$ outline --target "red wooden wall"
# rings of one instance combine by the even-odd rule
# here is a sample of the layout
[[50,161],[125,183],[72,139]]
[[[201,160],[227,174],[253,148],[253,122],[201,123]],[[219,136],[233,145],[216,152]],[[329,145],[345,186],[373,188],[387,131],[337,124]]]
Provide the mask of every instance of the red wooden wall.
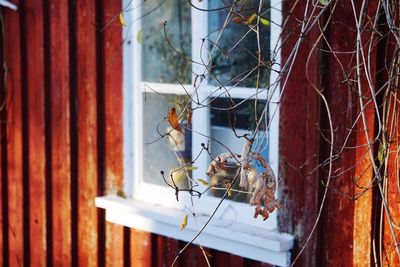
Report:
[[[280,138],[280,152],[281,198],[283,210],[280,214],[280,225],[282,230],[294,234],[298,242],[293,250],[294,259],[305,245],[309,236],[313,233],[306,247],[294,266],[382,266],[399,266],[400,260],[396,252],[393,237],[390,233],[387,218],[383,218],[383,231],[378,228],[382,198],[378,191],[377,181],[374,176],[365,135],[365,126],[359,116],[361,108],[357,90],[349,79],[355,76],[356,63],[354,53],[357,34],[354,28],[354,15],[351,1],[340,1],[333,1],[327,11],[319,20],[318,27],[314,27],[305,38],[297,55],[290,78],[286,76],[287,85],[281,99]],[[398,118],[399,106],[394,104],[399,98],[395,87],[389,98],[391,103],[392,125],[387,135],[392,137],[388,169],[388,204],[392,220],[398,225],[400,221],[399,190],[399,145]],[[373,48],[369,56],[372,82],[377,91],[387,80],[390,60],[396,44],[390,39],[387,28],[380,28],[381,34],[373,39]],[[301,22],[304,18],[305,2],[283,1],[284,18],[288,20],[283,30],[284,42],[282,49],[283,63],[289,58],[295,43],[301,35]],[[365,66],[361,65],[361,86],[364,97],[366,127],[371,141],[378,131],[376,115],[368,84],[364,74]],[[364,29],[373,29],[373,23],[378,1],[366,1]],[[378,253],[379,231],[383,232],[383,240],[382,261],[375,262],[373,255]],[[331,143],[333,147],[332,176],[327,190],[327,180]],[[329,107],[331,115],[334,140],[330,142],[329,119],[324,100]],[[361,36],[365,46],[373,31],[365,30]],[[313,228],[325,193],[324,205],[317,227]],[[383,93],[377,94],[378,104],[382,105]],[[360,10],[362,1],[354,1],[356,10]],[[396,241],[400,242],[400,231],[395,229]],[[375,143],[374,156],[378,155],[378,145]],[[353,75],[346,79],[342,70]]]
[[[105,221],[105,213],[94,206],[94,197],[108,193],[115,193],[122,188],[122,28],[117,18],[121,9],[120,1],[14,0],[19,7],[17,12],[2,8],[4,32],[1,38],[1,88],[0,92],[1,102],[1,164],[1,226],[0,245],[1,249],[0,266],[170,266],[177,252],[185,244],[179,241],[122,227]],[[212,266],[269,266],[257,262],[213,250],[208,250]],[[178,266],[206,266],[205,261],[198,247],[193,246],[180,259]],[[104,30],[99,30],[109,24]]]
[[[1,224],[0,245],[1,249],[0,266],[170,266],[176,252],[185,244],[179,241],[107,223],[104,218],[104,212],[94,207],[94,197],[119,191],[122,185],[122,30],[117,18],[121,8],[121,1],[69,0],[13,0],[20,7],[17,12],[2,8],[1,62],[0,89],[0,186]],[[312,84],[324,87],[324,95],[333,111],[332,118],[335,130],[335,143],[342,143],[357,113],[356,99],[338,73],[324,71],[324,66],[334,70],[338,63],[331,55],[316,52],[314,45],[319,37],[319,30],[314,30],[307,37],[300,50],[281,103],[280,152],[283,209],[280,216],[281,229],[296,236],[298,243],[293,252],[294,257],[299,252],[312,228],[325,189],[321,181],[326,175],[326,168],[314,169],[317,164],[327,158],[330,146],[321,136],[320,130],[328,127],[326,111]],[[366,185],[373,179],[368,160],[364,159],[365,147],[346,151],[334,164],[334,170],[346,169],[362,160],[359,166],[331,181],[332,190],[328,194],[320,222],[311,241],[295,266],[370,266],[375,207],[377,195],[373,189],[356,201],[337,192],[353,195],[360,189],[353,184],[355,175],[359,180],[358,185]],[[282,54],[283,59],[288,58],[292,45],[298,37],[297,26],[303,15],[304,3],[291,10],[295,1],[284,1],[284,16],[289,18]],[[213,250],[208,250],[212,266],[269,266],[264,264]],[[354,49],[351,45],[341,40],[354,38],[354,32],[348,30],[342,22],[328,29],[326,37],[335,50]],[[178,266],[206,266],[199,247],[192,246],[180,259]],[[397,159],[394,155],[390,160],[393,173],[389,187],[393,192],[390,204],[394,219],[399,221],[395,182],[398,169]],[[352,12],[348,1],[340,1],[333,19],[344,22],[351,20]],[[389,230],[385,224],[387,256],[396,267],[398,260],[391,247]],[[365,142],[363,135],[356,133],[350,136],[349,144],[356,146]],[[382,67],[382,59],[376,50],[371,58],[373,67]],[[368,125],[373,129],[375,125],[373,109],[367,109]],[[340,61],[352,65],[352,57],[342,53]],[[398,138],[397,115],[392,132]],[[303,68],[306,61],[315,67]],[[113,20],[103,31],[98,30]]]

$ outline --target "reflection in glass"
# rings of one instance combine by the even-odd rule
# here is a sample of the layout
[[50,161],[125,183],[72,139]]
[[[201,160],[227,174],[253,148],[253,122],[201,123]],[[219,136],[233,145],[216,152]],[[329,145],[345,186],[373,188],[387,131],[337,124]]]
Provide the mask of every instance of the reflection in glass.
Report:
[[[241,87],[256,87],[257,75],[257,71],[250,72],[258,66],[258,44],[255,24],[257,20],[257,13],[264,23],[259,23],[259,38],[261,54],[260,75],[259,88],[265,88],[269,82],[269,67],[268,69],[270,54],[270,0],[255,0],[240,1],[228,0],[226,1],[210,1],[210,9],[223,7],[223,5],[228,6],[235,2],[234,12],[229,15],[229,8],[215,12],[209,12],[209,27],[210,51],[214,49],[212,56],[211,83],[218,85],[232,85],[237,84]],[[260,1],[262,4],[261,12],[259,12],[259,7]],[[225,21],[229,23],[223,28]]]
[[[141,23],[142,27],[140,32],[142,45],[142,80],[148,82],[171,83],[190,83],[191,77],[191,64],[189,59],[191,56],[191,12],[190,5],[187,0],[154,0],[143,2],[141,12],[142,16]],[[167,22],[166,27],[166,37],[164,31],[164,22]],[[174,52],[171,46],[180,53]]]
[[[181,188],[187,188],[188,182],[188,177],[189,173],[182,170],[176,171],[182,165],[191,161],[191,132],[182,127],[185,135],[173,129],[166,120],[163,120],[171,107],[177,107],[177,115],[181,114],[183,105],[187,100],[184,96],[180,96],[168,94],[163,95],[155,93],[148,93],[143,93],[143,170],[144,182],[164,186],[166,186],[159,171],[164,171],[166,179],[170,181],[172,175],[176,184]],[[165,134],[170,133],[165,137],[160,139],[160,134]]]

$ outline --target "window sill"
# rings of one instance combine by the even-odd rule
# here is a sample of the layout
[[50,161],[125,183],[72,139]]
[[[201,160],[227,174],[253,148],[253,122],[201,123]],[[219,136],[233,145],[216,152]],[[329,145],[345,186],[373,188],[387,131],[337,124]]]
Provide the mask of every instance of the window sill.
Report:
[[[290,250],[293,245],[293,237],[287,234],[232,222],[215,218],[210,223],[200,237],[203,246],[214,249],[279,266],[290,266]],[[106,209],[106,220],[110,222],[145,231],[189,242],[195,235],[197,230],[193,217],[189,217],[187,227],[182,231],[178,230],[185,213],[184,211],[170,208],[166,209],[162,206],[147,203],[133,199],[126,199],[113,195],[98,197],[95,200],[96,207]],[[196,215],[199,228],[203,225],[208,216]],[[192,243],[199,244],[200,240],[198,239]]]

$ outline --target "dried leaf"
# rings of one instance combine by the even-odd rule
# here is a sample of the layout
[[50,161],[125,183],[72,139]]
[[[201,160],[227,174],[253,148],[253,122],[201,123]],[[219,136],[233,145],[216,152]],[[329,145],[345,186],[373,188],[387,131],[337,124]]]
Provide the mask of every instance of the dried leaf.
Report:
[[139,32],[138,30],[137,36],[137,40],[139,44],[142,44],[142,38],[143,40],[142,34],[142,30],[140,30]]
[[197,178],[197,181],[205,186],[210,186],[209,183],[204,180],[199,178],[198,180]]
[[270,25],[270,21],[268,19],[260,17],[260,22],[265,26],[269,26]]
[[377,157],[378,157],[378,160],[381,166],[383,164],[385,153],[385,146],[384,144],[380,144]]
[[246,22],[245,20],[245,24],[249,25],[252,24],[253,21],[257,18],[257,14],[255,13],[251,15],[247,20]]
[[126,198],[126,194],[121,190],[118,190],[117,195],[118,196],[122,198]]
[[197,166],[191,165],[189,166],[187,166],[186,169],[188,171],[196,170],[199,168]]
[[243,17],[235,17],[231,20],[235,23],[247,25],[249,25],[253,23],[257,17],[257,13],[253,13],[251,16]]
[[328,4],[330,0],[320,0],[320,3],[325,6],[326,5]]
[[179,124],[178,117],[176,113],[176,109],[174,106],[173,109],[172,107],[168,113],[168,115],[167,119],[169,123],[174,129],[183,134],[183,131]]
[[192,117],[192,113],[193,113],[191,109],[188,110],[187,118],[187,122],[186,123],[188,128],[190,126]]
[[233,22],[239,24],[243,23],[246,19],[247,18],[238,17],[234,17],[232,20]]
[[188,218],[188,214],[186,213],[183,218],[179,228],[180,232],[181,231],[187,226]]
[[123,16],[123,15],[122,11],[119,15],[119,19],[122,26],[127,26],[127,25]]
[[233,195],[232,190],[228,190],[228,197],[231,197]]

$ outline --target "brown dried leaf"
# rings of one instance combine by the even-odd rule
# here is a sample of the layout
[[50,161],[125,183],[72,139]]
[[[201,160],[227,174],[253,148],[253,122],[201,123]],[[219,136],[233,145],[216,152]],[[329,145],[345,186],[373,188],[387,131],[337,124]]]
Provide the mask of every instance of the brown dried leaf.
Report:
[[187,115],[187,122],[186,123],[188,128],[190,126],[192,117],[192,111],[193,110],[189,109]]
[[169,123],[174,129],[183,134],[183,131],[179,124],[178,116],[177,116],[176,112],[176,108],[174,107],[170,109],[168,113],[167,119]]
[[218,168],[221,170],[226,170],[224,171],[228,170],[228,168],[225,163],[223,163],[217,162]]
[[252,15],[244,17],[235,17],[231,20],[235,23],[240,24],[249,25],[253,23],[257,17],[257,13],[253,13]]

